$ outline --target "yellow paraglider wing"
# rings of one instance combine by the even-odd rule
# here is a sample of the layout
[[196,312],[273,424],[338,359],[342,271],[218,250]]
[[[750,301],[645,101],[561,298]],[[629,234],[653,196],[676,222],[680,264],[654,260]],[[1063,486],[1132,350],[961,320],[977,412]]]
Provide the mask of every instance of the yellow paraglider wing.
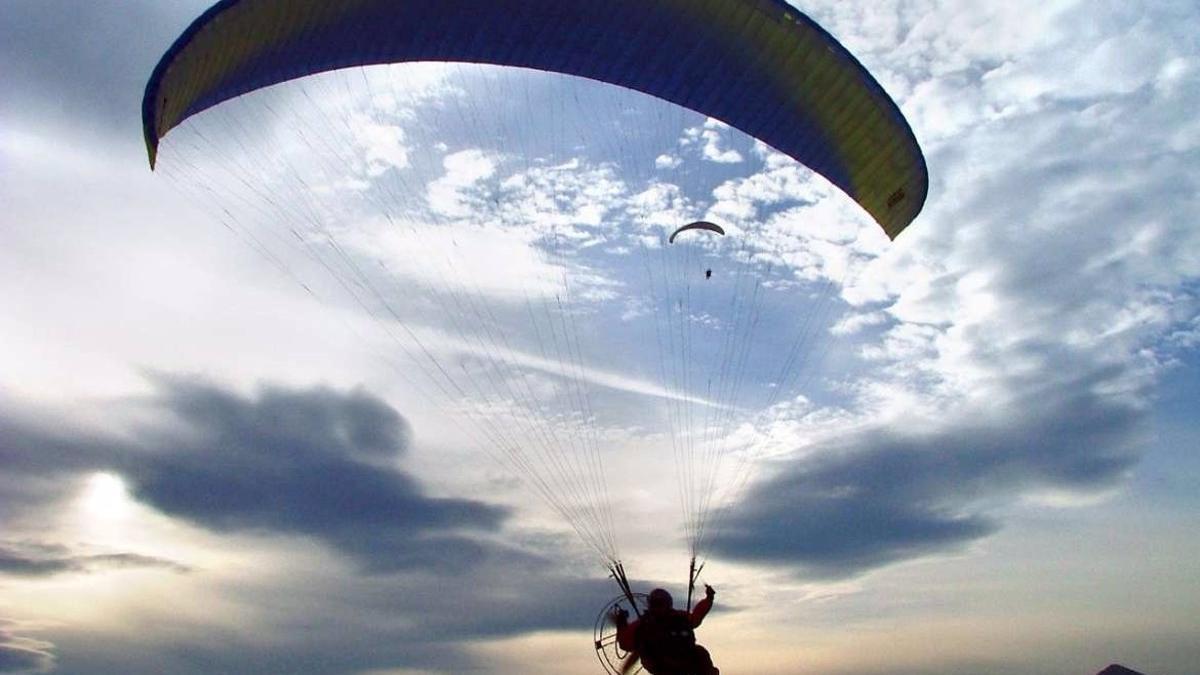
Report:
[[222,0],[197,19],[176,41],[152,73],[143,101],[144,134],[152,167],[160,138],[190,116],[241,94],[300,77],[353,66],[416,61],[472,62],[529,68],[580,76],[640,91],[723,121],[803,163],[845,191],[894,238],[919,214],[929,186],[925,162],[913,133],[897,106],[865,68],[825,30],[782,0],[386,0]]

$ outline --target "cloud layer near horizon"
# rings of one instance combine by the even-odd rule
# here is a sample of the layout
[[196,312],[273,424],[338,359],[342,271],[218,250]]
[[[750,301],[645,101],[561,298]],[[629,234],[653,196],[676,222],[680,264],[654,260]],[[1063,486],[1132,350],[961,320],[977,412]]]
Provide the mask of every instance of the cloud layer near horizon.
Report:
[[134,498],[162,512],[214,531],[245,531],[312,537],[353,558],[369,570],[388,571],[413,567],[456,569],[478,563],[485,553],[473,540],[455,533],[461,530],[496,531],[507,517],[503,509],[476,501],[426,496],[418,481],[399,467],[410,440],[405,421],[382,401],[363,392],[340,393],[321,388],[298,392],[268,387],[251,399],[209,384],[178,377],[158,377],[159,395],[153,403],[159,416],[152,427],[140,429],[130,436],[72,436],[4,423],[9,440],[1,451],[9,470],[43,476],[61,472],[114,471],[125,480]]
[[1091,394],[1046,405],[1047,399],[1032,400],[1018,423],[992,410],[980,410],[974,420],[947,425],[931,422],[927,428],[903,430],[874,426],[829,437],[806,449],[806,459],[789,462],[751,489],[737,505],[729,508],[727,527],[714,545],[720,555],[783,566],[809,578],[848,578],[887,564],[958,550],[1001,527],[1000,511],[1026,495],[1057,492],[1085,494],[1113,487],[1135,463],[1139,447],[1141,418],[1136,410]]
[[[164,515],[215,532],[261,541],[268,551],[280,537],[299,537],[317,542],[352,562],[353,574],[332,570],[314,580],[310,589],[241,589],[238,593],[325,593],[320,587],[333,583],[341,599],[314,612],[313,620],[324,622],[342,614],[348,625],[357,625],[363,615],[379,616],[380,624],[368,632],[398,645],[382,650],[347,650],[348,632],[334,631],[301,647],[245,647],[233,654],[200,638],[179,647],[223,672],[253,672],[261,668],[282,668],[290,672],[345,672],[397,664],[468,664],[470,658],[460,645],[463,640],[506,637],[541,630],[585,627],[598,599],[613,594],[608,581],[573,576],[564,568],[560,541],[501,531],[509,517],[506,509],[475,500],[427,496],[420,482],[400,468],[411,438],[403,418],[377,398],[360,391],[338,392],[324,387],[298,391],[266,386],[252,397],[189,378],[156,376],[157,395],[145,401],[110,403],[115,418],[133,404],[141,421],[134,429],[83,430],[58,423],[50,413],[31,424],[28,416],[0,410],[0,458],[9,469],[0,489],[11,522],[27,522],[55,509],[84,478],[101,470],[122,476],[131,497]],[[94,552],[49,541],[21,540],[0,543],[0,575],[15,579],[109,573],[121,569],[189,571],[189,563],[129,552]],[[50,667],[54,644],[8,634],[0,644],[6,665],[17,669]],[[10,486],[51,475],[58,477],[16,494]],[[149,662],[129,672],[161,672],[162,665]],[[68,630],[60,645],[88,639]],[[69,667],[75,655],[64,655],[62,667]],[[427,647],[407,646],[402,640],[416,640]],[[201,579],[212,570],[191,569]]]

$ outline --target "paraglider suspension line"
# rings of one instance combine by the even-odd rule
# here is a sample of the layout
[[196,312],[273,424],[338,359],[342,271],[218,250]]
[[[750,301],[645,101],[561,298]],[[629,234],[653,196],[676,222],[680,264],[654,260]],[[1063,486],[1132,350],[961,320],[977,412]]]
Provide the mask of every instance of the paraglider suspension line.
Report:
[[636,616],[641,616],[637,601],[628,582],[623,565],[620,561],[614,561],[609,569],[612,576],[618,585],[631,606]]
[[697,568],[696,559],[693,555],[690,561],[689,568],[689,578],[686,609],[689,613],[692,608],[692,601],[696,582],[704,566],[703,561]]

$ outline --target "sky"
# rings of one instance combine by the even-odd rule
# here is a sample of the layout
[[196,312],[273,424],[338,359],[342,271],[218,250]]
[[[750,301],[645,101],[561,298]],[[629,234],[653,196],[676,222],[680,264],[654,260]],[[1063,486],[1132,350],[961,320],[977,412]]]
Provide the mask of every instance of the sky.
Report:
[[[1200,663],[1200,546],[1195,535],[1200,477],[1200,232],[1194,215],[1200,193],[1200,11],[1192,2],[794,2],[847,46],[898,102],[930,166],[930,194],[922,215],[894,241],[821,176],[714,119],[608,85],[511,69],[436,65],[351,69],[230,101],[170,132],[151,173],[141,135],[141,91],[158,58],[207,2],[9,0],[0,5],[0,638],[0,673],[598,673],[592,624],[617,590],[603,564],[619,556],[637,589],[685,592],[689,549],[699,553],[718,605],[697,633],[725,673],[1088,675],[1115,661],[1152,675],[1187,675]],[[672,229],[700,217],[723,225],[725,237],[696,232],[665,245]]]

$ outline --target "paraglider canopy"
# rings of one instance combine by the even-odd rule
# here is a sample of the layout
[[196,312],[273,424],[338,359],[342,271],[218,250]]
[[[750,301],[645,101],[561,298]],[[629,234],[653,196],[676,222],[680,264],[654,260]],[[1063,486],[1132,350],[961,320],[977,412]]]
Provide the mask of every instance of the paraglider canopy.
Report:
[[486,63],[556,72],[618,85],[664,99],[726,123],[792,157],[838,186],[873,216],[891,238],[895,237],[920,213],[929,187],[925,160],[910,127],[894,102],[860,63],[831,35],[783,0],[684,1],[680,0],[494,0],[364,0],[342,3],[313,0],[221,0],[197,19],[163,56],[147,84],[142,109],[145,140],[153,168],[160,138],[187,118],[242,94],[300,77],[354,66],[421,61]]
[[674,243],[676,237],[683,232],[693,230],[706,230],[724,236],[725,232],[723,228],[713,223],[706,221],[696,221],[680,227],[673,232],[668,239],[668,243]]

